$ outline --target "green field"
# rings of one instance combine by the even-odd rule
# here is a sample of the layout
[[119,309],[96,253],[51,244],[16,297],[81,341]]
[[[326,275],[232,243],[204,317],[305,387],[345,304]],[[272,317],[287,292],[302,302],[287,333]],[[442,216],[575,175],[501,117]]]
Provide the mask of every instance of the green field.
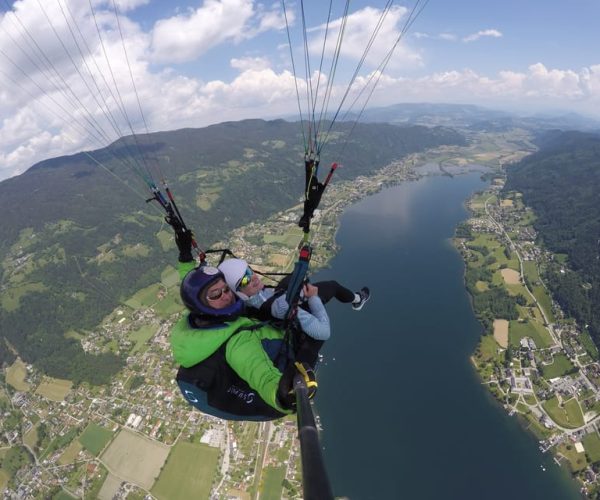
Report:
[[26,365],[18,357],[13,364],[6,371],[6,382],[18,391],[28,391],[30,388],[29,384],[25,382],[26,377],[27,373]]
[[514,297],[521,295],[526,299],[528,305],[533,305],[534,302],[530,295],[527,291],[524,285],[520,284],[504,284],[505,287],[510,295]]
[[538,348],[548,347],[553,345],[550,335],[544,327],[533,319],[526,322],[520,322],[517,320],[513,320],[509,322],[509,343],[515,347],[519,346],[520,339],[527,337],[532,338]]
[[289,231],[282,235],[269,235],[267,234],[263,236],[264,243],[268,244],[272,243],[279,244],[286,247],[291,248],[295,248],[298,244],[302,236],[302,230],[299,228],[293,228]]
[[65,338],[70,338],[79,341],[85,338],[86,335],[75,330],[71,329],[64,333]]
[[500,243],[495,235],[487,233],[478,233],[476,237],[471,241],[466,244],[471,248],[476,247],[487,247],[491,252],[500,247]]
[[162,249],[165,252],[176,248],[174,240],[172,231],[161,230],[156,234],[156,238],[158,239]]
[[[0,492],[1,494],[5,487],[8,483],[10,479],[10,475],[7,471],[3,470],[0,466]],[[8,452],[10,450],[7,448],[3,448],[5,449],[0,449],[0,465],[1,465],[4,458]]]
[[585,449],[587,455],[592,463],[600,462],[600,437],[597,432],[592,432],[592,433],[585,435],[582,440],[582,443]]
[[554,378],[563,376],[573,371],[575,367],[567,357],[563,353],[559,353],[553,355],[553,363],[548,365],[542,364],[542,373],[544,377],[549,380]]
[[2,492],[8,483],[10,479],[10,477],[8,473],[2,469],[0,469],[0,493]]
[[559,263],[564,265],[565,264],[568,262],[568,254],[558,253],[557,252],[554,256],[555,258]]
[[8,312],[11,312],[19,308],[20,304],[20,299],[30,292],[40,292],[45,290],[48,288],[42,283],[27,283],[22,285],[10,288],[2,292],[1,304],[3,309]]
[[129,334],[129,339],[135,343],[131,353],[137,352],[143,348],[145,344],[149,339],[153,337],[157,330],[156,326],[149,325],[145,325],[139,329]]
[[39,458],[42,460],[56,451],[70,444],[76,437],[78,432],[78,428],[71,428],[67,433],[61,436],[57,435],[44,450]]
[[73,383],[69,380],[57,379],[49,377],[44,377],[35,392],[40,395],[52,401],[59,402],[63,401],[70,391],[72,387]]
[[523,268],[525,276],[533,285],[540,280],[537,264],[535,261],[524,261]]
[[501,258],[503,258],[508,268],[520,272],[520,264],[517,255],[513,252],[511,253],[511,257],[508,259],[504,256],[503,249],[500,249],[496,252],[501,252],[502,256]]
[[210,494],[213,479],[218,466],[219,449],[210,447],[206,445],[179,441],[171,451],[157,481],[150,492],[158,499],[172,500],[203,499],[208,499]]
[[523,227],[530,226],[535,222],[537,218],[533,211],[528,211],[527,213],[523,215],[521,219],[517,224],[518,225]]
[[555,319],[552,310],[552,302],[550,297],[546,289],[542,286],[533,286],[532,292],[538,303],[543,310],[550,323],[554,323]]
[[61,465],[65,465],[73,463],[83,447],[78,440],[74,440],[64,451],[60,457],[59,456],[58,463]]
[[590,356],[595,360],[599,360],[599,353],[598,349],[591,338],[587,330],[584,330],[579,337],[582,344],[585,349]]
[[560,406],[557,398],[555,396],[543,403],[543,407],[553,420],[559,425],[566,428],[576,428],[582,426],[584,422],[583,416],[577,400],[573,398]]
[[10,251],[14,254],[18,252],[21,248],[25,249],[37,243],[36,238],[34,234],[34,229],[31,227],[26,227],[20,231],[18,240],[11,247]]
[[477,358],[482,361],[490,361],[498,357],[498,344],[492,335],[485,335],[480,338],[480,343],[478,347],[478,354]]
[[173,267],[169,265],[161,273],[161,281],[164,286],[168,288],[178,285],[180,281],[179,274],[178,270]]
[[492,284],[495,286],[504,286],[505,282],[500,270],[497,270],[493,273],[492,278]]
[[140,211],[126,215],[121,216],[120,219],[125,222],[133,223],[143,228],[146,227],[146,222],[157,223],[155,222],[162,223],[164,218],[160,215],[152,214],[141,211]]
[[127,257],[133,258],[138,257],[147,257],[150,252],[150,248],[147,246],[140,243],[134,245],[128,245],[123,248],[123,254]]
[[238,444],[238,450],[245,455],[251,454],[257,438],[259,430],[257,425],[249,423],[243,424],[236,422],[233,425],[233,430],[235,438]]
[[583,470],[587,466],[587,462],[586,458],[585,453],[578,453],[575,449],[574,445],[567,441],[567,443],[562,443],[558,446],[557,451],[564,456],[568,461],[570,470],[573,472],[577,472]]
[[564,407],[567,413],[568,418],[571,423],[576,426],[582,426],[584,423],[584,417],[580,406],[577,399],[573,398],[564,403]]
[[489,195],[491,194],[487,192],[486,193],[478,194],[474,196],[470,199],[472,204],[481,205],[482,209],[484,206],[485,202],[489,199],[488,203],[493,204],[497,202],[497,196],[493,195]]
[[[207,211],[211,208],[214,202],[218,200],[222,191],[223,187],[218,185],[208,186],[207,184],[203,184],[200,192],[198,192],[196,199],[196,206],[202,210]],[[228,166],[236,168],[240,168],[239,162],[236,162],[236,164],[231,164]]]
[[153,284],[139,291],[130,298],[125,303],[133,309],[138,309],[143,307],[147,307],[151,306],[158,301],[158,294],[161,289],[161,285],[157,284]]
[[180,299],[179,292],[178,294],[179,288],[177,287],[172,287],[169,291],[165,297],[159,302],[154,305],[153,306],[154,311],[160,316],[165,319],[177,313],[182,311],[184,307]]
[[86,449],[95,456],[98,456],[101,451],[102,451],[113,436],[113,432],[94,423],[90,423],[79,438],[79,441],[83,446]]
[[541,282],[537,264],[532,261],[525,261],[523,264],[523,272],[525,273],[525,277],[531,291],[546,315],[550,323],[554,323],[554,316],[552,313],[552,301],[548,292],[544,287]]
[[283,484],[282,483],[285,477],[285,467],[265,467],[263,470],[263,477],[261,487],[261,494],[260,498],[266,500],[277,500],[281,499],[282,495]]
[[23,437],[23,442],[31,448],[34,448],[37,442],[38,436],[37,429],[38,425],[33,425],[29,430]]
[[73,500],[77,498],[77,497],[72,496],[63,490],[61,489],[57,494],[52,497],[52,500]]
[[526,424],[526,429],[533,433],[535,437],[539,440],[547,439],[552,433],[542,425],[531,411],[530,413],[522,415],[521,416],[524,420],[525,426]]

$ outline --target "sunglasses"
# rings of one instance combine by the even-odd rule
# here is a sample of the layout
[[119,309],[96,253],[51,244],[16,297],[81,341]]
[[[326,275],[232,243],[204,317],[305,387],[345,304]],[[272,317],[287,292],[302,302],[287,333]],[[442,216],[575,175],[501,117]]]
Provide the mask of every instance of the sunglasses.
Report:
[[221,288],[213,290],[212,290],[208,293],[206,297],[208,301],[216,301],[220,299],[223,295],[225,293],[227,293],[231,291],[230,286],[226,285]]
[[237,287],[238,290],[247,286],[251,281],[254,272],[248,267],[245,272],[244,276],[241,279]]

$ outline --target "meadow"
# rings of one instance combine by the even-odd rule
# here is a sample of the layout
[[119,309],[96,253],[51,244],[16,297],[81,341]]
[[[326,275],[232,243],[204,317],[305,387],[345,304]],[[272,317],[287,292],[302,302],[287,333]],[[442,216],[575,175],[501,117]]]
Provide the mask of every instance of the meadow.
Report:
[[184,442],[178,442],[171,452],[157,482],[152,489],[152,493],[158,500],[186,500],[191,498],[200,499],[208,499],[217,468],[220,450],[203,444]]

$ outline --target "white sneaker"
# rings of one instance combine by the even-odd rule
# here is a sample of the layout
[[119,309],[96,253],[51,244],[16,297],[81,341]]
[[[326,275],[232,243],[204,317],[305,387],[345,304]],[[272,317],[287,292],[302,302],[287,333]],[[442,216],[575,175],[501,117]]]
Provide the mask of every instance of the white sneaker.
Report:
[[370,291],[368,287],[364,287],[358,292],[357,292],[360,298],[357,302],[353,302],[352,304],[352,308],[357,311],[361,310],[366,302],[369,300],[370,296]]

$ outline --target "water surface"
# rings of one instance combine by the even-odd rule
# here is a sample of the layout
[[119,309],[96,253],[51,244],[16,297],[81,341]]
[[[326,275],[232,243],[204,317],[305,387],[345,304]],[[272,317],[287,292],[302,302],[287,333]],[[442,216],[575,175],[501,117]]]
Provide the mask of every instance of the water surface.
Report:
[[374,296],[360,312],[352,311],[349,305],[329,304],[334,334],[324,349],[326,363],[319,370],[320,389],[317,406],[324,428],[322,443],[335,495],[357,500],[372,499],[578,499],[576,486],[554,463],[551,456],[539,453],[537,441],[496,403],[481,384],[469,360],[481,332],[472,310],[463,280],[464,262],[449,241],[457,224],[468,216],[463,204],[472,192],[486,187],[477,174],[452,177],[429,177],[385,190],[346,209],[336,240],[342,247],[329,268],[312,279],[337,279],[353,289],[368,284]]

